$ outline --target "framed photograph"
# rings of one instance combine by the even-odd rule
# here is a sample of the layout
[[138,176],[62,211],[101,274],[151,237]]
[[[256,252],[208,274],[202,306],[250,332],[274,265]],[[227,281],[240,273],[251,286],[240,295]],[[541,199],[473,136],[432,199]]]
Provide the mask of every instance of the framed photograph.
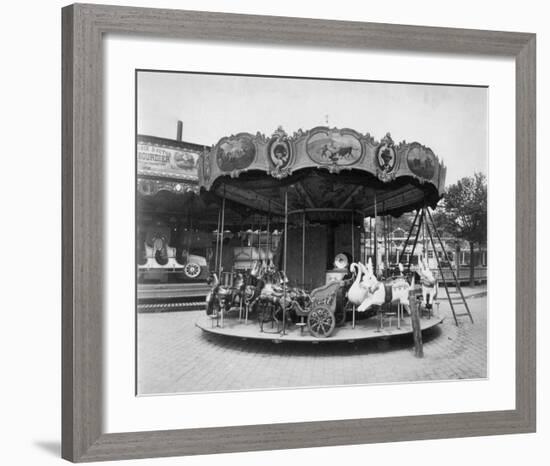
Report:
[[535,428],[535,34],[75,4],[63,9],[63,372],[62,455],[78,462],[533,432]]

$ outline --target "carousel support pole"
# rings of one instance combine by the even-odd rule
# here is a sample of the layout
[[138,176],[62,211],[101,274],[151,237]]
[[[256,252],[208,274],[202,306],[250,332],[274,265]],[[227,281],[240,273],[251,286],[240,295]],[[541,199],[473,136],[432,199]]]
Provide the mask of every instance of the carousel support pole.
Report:
[[258,223],[258,246],[260,261],[261,259],[261,227],[262,221],[261,216]]
[[[355,252],[354,231],[354,212],[352,208],[351,221],[351,233],[352,255],[352,263],[355,262]],[[353,305],[352,310],[352,328],[355,328],[355,317],[356,307],[357,306]],[[345,309],[343,311],[345,314]],[[345,323],[345,319],[344,317],[344,321]]]
[[[224,194],[222,202],[222,213],[221,228],[220,249],[219,272],[219,278],[221,281],[221,273],[223,269],[222,261],[223,257],[223,238],[224,234],[225,214],[225,201],[226,203],[225,194],[225,186],[224,188]],[[224,304],[221,308],[221,327],[224,328],[224,320],[225,300]]]
[[214,270],[217,274],[218,272],[218,268],[219,248],[220,226],[221,226],[221,208],[218,213],[218,218],[216,232],[216,238],[215,257]]
[[377,225],[377,207],[376,190],[374,193],[374,214],[373,225],[374,229],[373,233],[374,245],[374,272],[376,276],[378,273],[378,258]]
[[373,234],[372,221],[372,217],[369,217],[369,247],[368,256],[366,256],[365,255],[364,262],[366,265],[368,257],[369,256],[373,257],[372,256],[373,252]]
[[284,232],[284,244],[283,269],[284,273],[283,294],[283,312],[282,333],[283,337],[286,333],[286,309],[287,287],[286,279],[287,275],[287,247],[288,225],[288,189],[285,192],[285,209]]
[[305,209],[303,213],[302,224],[302,251],[301,272],[301,283],[303,288],[305,289],[305,247],[306,225],[306,214]]
[[388,259],[388,266],[392,259],[392,252],[393,254],[392,247],[392,241],[393,243],[392,236],[392,227],[393,229],[392,219],[391,215],[388,215],[388,248],[389,252]]
[[352,258],[352,262],[355,262],[355,251],[354,232],[354,212],[352,208],[351,221],[351,247],[352,251],[351,252]]
[[[384,238],[383,236],[384,244],[384,277],[387,278],[389,272],[388,247],[388,220],[387,215],[384,215],[383,220],[383,232]],[[385,205],[383,202],[383,208],[385,212]]]
[[268,207],[268,212],[266,228],[266,262],[269,263],[269,255],[271,250],[270,245],[270,217],[271,213],[270,206],[270,202],[269,200]]
[[221,221],[220,238],[219,258],[218,267],[219,267],[218,271],[221,279],[221,273],[223,269],[223,241],[224,237],[225,219],[225,194],[222,201]]

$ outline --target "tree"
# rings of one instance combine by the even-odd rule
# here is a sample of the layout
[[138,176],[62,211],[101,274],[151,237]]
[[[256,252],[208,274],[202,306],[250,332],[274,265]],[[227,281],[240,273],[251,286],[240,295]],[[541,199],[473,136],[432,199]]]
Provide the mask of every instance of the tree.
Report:
[[474,285],[474,251],[476,242],[479,246],[487,242],[487,189],[486,176],[481,173],[475,173],[473,177],[465,177],[448,187],[444,199],[443,209],[438,212],[437,218],[443,228],[458,238],[467,241],[470,247],[470,285]]

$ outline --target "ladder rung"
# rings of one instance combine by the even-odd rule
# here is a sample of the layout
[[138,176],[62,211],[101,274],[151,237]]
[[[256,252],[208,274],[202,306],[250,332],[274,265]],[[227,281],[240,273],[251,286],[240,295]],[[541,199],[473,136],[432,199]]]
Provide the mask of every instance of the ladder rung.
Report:
[[468,313],[463,313],[461,314],[455,314],[456,317],[468,316],[470,317],[472,316]]

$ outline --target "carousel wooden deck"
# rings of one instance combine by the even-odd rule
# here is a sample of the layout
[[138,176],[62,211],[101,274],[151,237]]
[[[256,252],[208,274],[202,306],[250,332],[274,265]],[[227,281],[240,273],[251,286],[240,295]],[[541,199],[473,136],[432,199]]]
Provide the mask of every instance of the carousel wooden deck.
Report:
[[[287,328],[285,336],[278,332],[276,326],[272,327],[270,323],[264,325],[264,332],[260,331],[260,326],[256,320],[249,320],[247,324],[234,317],[224,319],[223,327],[218,325],[216,320],[204,315],[195,325],[206,333],[244,339],[269,340],[277,343],[286,341],[310,343],[352,342],[364,340],[395,337],[412,333],[411,317],[404,317],[400,323],[400,328],[397,327],[397,321],[394,316],[390,321],[386,319],[382,328],[378,330],[378,319],[374,317],[357,321],[354,329],[349,321],[344,325],[335,329],[329,338],[318,338],[311,335],[305,327],[302,333],[300,328],[294,325]],[[424,317],[420,319],[421,328],[423,332],[443,322],[443,316],[433,316],[430,318]]]

